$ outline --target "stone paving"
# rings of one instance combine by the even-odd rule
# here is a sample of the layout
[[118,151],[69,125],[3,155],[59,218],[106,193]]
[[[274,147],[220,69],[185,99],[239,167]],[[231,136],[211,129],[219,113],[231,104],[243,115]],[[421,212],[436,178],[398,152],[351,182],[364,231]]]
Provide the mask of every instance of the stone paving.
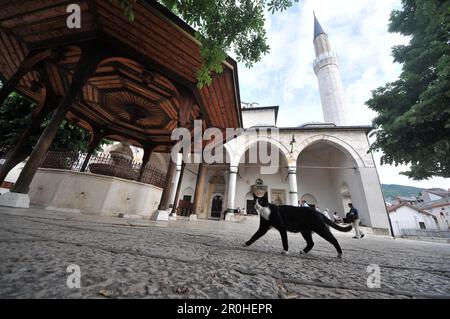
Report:
[[[99,217],[33,209],[23,210],[2,207],[0,213],[0,298],[7,298],[450,298],[450,244],[423,242],[367,235],[363,240],[351,239],[352,233],[335,233],[344,251],[343,259],[337,259],[335,249],[329,244],[314,234],[316,245],[309,256],[298,254],[305,244],[299,234],[289,234],[290,256],[281,255],[281,241],[277,232],[271,231],[248,249],[241,246],[252,235],[258,226],[257,220],[241,222],[220,222],[207,220],[159,222],[146,220]],[[81,288],[69,289],[66,282],[68,276],[67,267],[73,263],[81,267]],[[372,264],[380,266],[381,288],[369,288],[367,284],[368,272],[367,267]]]

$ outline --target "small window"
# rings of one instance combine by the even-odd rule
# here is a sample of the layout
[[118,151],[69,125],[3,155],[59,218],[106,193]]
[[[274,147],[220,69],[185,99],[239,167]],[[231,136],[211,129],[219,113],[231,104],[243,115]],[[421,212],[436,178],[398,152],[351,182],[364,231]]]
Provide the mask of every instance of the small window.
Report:
[[425,223],[423,222],[419,222],[420,229],[421,229],[425,230],[426,228]]

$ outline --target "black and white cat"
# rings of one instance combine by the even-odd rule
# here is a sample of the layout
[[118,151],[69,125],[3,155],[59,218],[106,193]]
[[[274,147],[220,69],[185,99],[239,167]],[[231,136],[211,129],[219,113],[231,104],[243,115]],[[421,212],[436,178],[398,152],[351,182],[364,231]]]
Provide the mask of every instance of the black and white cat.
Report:
[[338,258],[342,257],[342,251],[338,242],[326,225],[343,232],[349,232],[353,228],[350,226],[342,227],[334,223],[322,214],[309,207],[300,207],[269,204],[266,193],[263,197],[258,197],[254,194],[255,204],[255,208],[260,216],[260,224],[259,228],[249,241],[245,242],[244,246],[249,246],[265,234],[272,226],[280,232],[284,253],[288,255],[288,243],[287,232],[301,233],[307,244],[302,253],[307,253],[313,248],[314,244],[312,237],[312,232],[314,232],[332,244],[336,249],[338,253]]

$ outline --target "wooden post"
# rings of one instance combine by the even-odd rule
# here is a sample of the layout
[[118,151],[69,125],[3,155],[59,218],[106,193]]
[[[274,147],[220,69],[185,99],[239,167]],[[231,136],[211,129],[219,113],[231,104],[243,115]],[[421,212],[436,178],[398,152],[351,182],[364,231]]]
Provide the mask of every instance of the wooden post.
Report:
[[160,203],[158,207],[158,210],[167,210],[169,207],[169,199],[171,194],[172,186],[173,179],[175,175],[177,163],[173,161],[171,157],[169,157],[169,164],[166,176],[165,185],[162,195]]
[[176,215],[176,211],[178,204],[180,191],[184,173],[185,165],[186,165],[184,161],[181,164],[181,169],[176,190],[175,198],[173,204],[172,210],[170,216]]
[[73,102],[81,90],[85,82],[95,71],[97,65],[101,58],[101,53],[96,51],[92,46],[84,48],[76,71],[69,89],[54,113],[48,125],[42,134],[32,153],[11,192],[18,193],[27,194],[32,180],[36,172],[43,162],[50,146],[58,130]]
[[17,157],[25,151],[25,146],[30,137],[38,131],[39,131],[40,126],[44,119],[50,112],[56,103],[57,100],[55,96],[47,94],[45,94],[41,101],[37,106],[31,118],[31,122],[24,131],[11,149],[8,151],[6,160],[4,164],[0,170],[0,186],[12,168],[13,169],[16,164],[17,166]]
[[199,166],[196,183],[194,198],[193,207],[194,210],[193,213],[196,214],[201,210],[201,205],[203,197],[203,195],[204,185],[206,177],[206,172],[207,168],[203,164],[203,162],[199,164]]
[[80,170],[80,172],[85,172],[91,157],[98,146],[105,136],[105,133],[101,132],[94,131],[93,133],[93,137],[90,143],[89,144],[87,152],[86,157]]
[[138,178],[138,182],[142,182],[143,177],[144,175],[145,169],[149,161],[155,147],[154,145],[148,145],[144,147],[144,153],[140,170]]

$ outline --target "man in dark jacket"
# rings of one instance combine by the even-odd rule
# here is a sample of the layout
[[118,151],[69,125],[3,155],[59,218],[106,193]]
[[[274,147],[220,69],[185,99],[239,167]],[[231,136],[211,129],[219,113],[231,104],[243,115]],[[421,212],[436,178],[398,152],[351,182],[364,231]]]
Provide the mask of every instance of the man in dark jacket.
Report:
[[354,207],[352,203],[349,203],[348,205],[350,209],[348,213],[346,215],[345,222],[350,223],[351,223],[355,231],[355,236],[352,238],[358,239],[362,239],[365,235],[365,234],[359,230],[359,224],[360,222],[358,210]]

